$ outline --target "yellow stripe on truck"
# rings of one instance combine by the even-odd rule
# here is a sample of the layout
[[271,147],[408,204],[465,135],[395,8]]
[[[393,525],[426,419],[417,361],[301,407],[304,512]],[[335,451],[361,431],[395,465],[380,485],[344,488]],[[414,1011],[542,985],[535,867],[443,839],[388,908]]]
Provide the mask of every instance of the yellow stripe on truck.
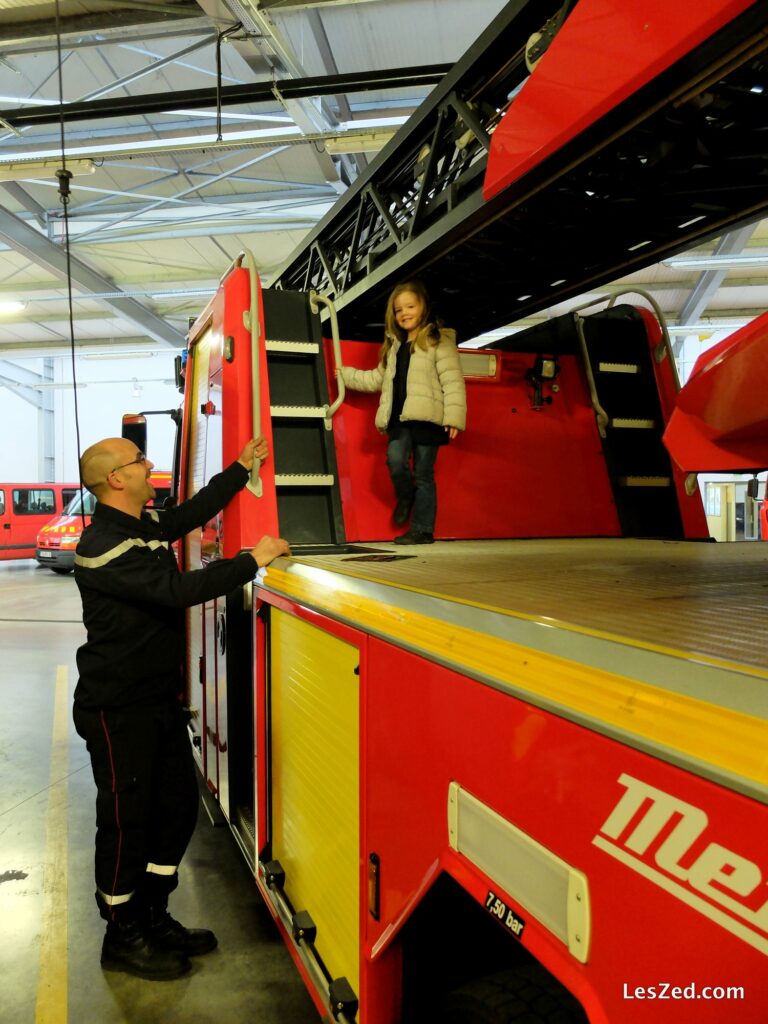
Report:
[[762,719],[633,679],[553,655],[368,597],[358,592],[344,591],[272,567],[268,571],[267,583],[269,588],[417,651],[474,676],[488,678],[561,707],[589,725],[595,723],[645,741],[644,747],[658,746],[764,786],[768,785],[768,746],[765,742],[766,725]]

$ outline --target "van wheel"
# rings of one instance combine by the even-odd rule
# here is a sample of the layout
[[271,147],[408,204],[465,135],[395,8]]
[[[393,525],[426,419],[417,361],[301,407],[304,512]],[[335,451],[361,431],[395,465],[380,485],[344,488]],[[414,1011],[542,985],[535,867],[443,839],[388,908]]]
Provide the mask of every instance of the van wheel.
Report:
[[576,999],[540,965],[534,964],[507,970],[476,980],[444,995],[435,1019],[442,1024],[586,1024],[587,1018],[583,1009]]
[[51,567],[53,572],[61,575],[65,575],[71,572],[73,568],[55,567]]

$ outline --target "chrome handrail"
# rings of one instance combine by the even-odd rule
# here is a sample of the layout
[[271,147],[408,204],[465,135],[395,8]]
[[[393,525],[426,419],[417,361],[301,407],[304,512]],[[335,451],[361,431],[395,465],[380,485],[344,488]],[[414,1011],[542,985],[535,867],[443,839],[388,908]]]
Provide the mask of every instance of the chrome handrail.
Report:
[[572,311],[574,318],[580,345],[592,404],[596,417],[599,434],[602,439],[606,438],[606,431],[609,421],[609,416],[600,403],[597,392],[597,388],[587,347],[583,324],[584,319],[576,311]]
[[[250,309],[243,311],[243,325],[250,331],[251,345],[252,425],[252,436],[257,439],[261,433],[261,405],[259,344],[260,326],[258,314],[258,292],[256,266],[252,252],[244,249],[234,261],[231,269],[245,265],[249,273],[250,285]],[[263,496],[263,488],[260,476],[260,461],[255,457],[246,488],[258,498]]]
[[[311,312],[316,315],[319,311],[319,303],[323,304],[328,308],[331,327],[332,342],[334,361],[334,369],[342,369],[342,361],[337,314],[332,300],[313,290],[309,294]],[[344,400],[346,391],[343,377],[339,374],[336,379],[338,393],[333,403],[324,407],[326,429],[331,429],[331,419]]]
[[665,317],[658,302],[652,294],[646,290],[638,287],[633,287],[604,295],[574,308],[571,312],[576,312],[607,301],[607,308],[611,307],[620,296],[631,294],[640,295],[648,301],[654,311],[662,332],[662,340],[654,349],[654,356],[658,364],[668,356],[676,391],[680,391],[681,386],[679,376]]

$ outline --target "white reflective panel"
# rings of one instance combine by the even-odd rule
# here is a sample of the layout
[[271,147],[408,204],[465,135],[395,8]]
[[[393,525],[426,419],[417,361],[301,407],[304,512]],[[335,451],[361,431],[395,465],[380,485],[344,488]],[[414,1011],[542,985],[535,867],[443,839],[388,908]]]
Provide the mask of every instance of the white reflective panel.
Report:
[[566,944],[572,955],[581,962],[587,962],[590,936],[590,913],[588,888],[586,876],[569,865],[507,820],[464,790],[456,783],[450,783],[448,798],[448,821],[450,845],[474,864],[517,904]]

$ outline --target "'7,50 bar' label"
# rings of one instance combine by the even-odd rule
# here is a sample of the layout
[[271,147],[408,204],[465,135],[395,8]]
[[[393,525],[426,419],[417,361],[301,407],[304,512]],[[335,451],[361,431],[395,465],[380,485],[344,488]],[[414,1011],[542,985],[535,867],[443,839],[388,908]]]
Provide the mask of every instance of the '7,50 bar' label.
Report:
[[525,920],[514,911],[500,898],[496,895],[493,891],[489,890],[486,898],[485,905],[486,910],[494,917],[512,934],[519,939],[521,938],[525,927]]

